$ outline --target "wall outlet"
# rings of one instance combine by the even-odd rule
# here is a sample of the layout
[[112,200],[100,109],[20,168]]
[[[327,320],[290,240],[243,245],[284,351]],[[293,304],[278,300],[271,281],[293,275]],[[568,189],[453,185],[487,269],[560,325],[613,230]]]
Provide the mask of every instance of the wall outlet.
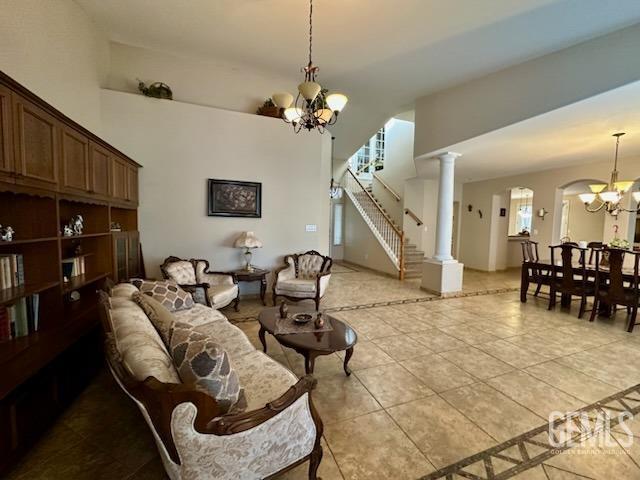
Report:
[[316,232],[317,230],[317,225],[315,224],[307,224],[305,227],[305,231],[308,232]]

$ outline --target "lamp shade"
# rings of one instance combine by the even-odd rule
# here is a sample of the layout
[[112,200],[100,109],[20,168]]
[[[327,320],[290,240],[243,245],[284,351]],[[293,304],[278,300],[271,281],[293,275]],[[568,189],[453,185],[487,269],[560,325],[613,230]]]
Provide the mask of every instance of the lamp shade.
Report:
[[306,81],[298,85],[299,92],[307,101],[313,101],[320,92],[322,87],[318,83],[311,81]]
[[284,115],[287,120],[288,121],[293,123],[297,122],[301,119],[302,115],[302,111],[298,108],[294,107],[289,107],[284,110]]
[[234,247],[239,248],[261,248],[263,245],[261,241],[255,236],[254,232],[246,231],[241,234],[234,242]]
[[318,118],[324,123],[328,123],[331,119],[333,115],[333,111],[329,109],[323,108],[325,109],[318,110],[313,114]]
[[586,204],[590,204],[594,201],[596,197],[596,193],[582,193],[578,195],[581,201]]
[[623,193],[625,193],[633,186],[634,182],[635,181],[619,181],[614,183],[614,185],[616,189]]
[[640,203],[640,191],[636,191],[631,194],[636,202]]
[[276,93],[272,95],[272,99],[274,103],[277,107],[286,109],[291,105],[293,101],[293,97],[290,93],[286,92],[282,92],[280,93]]
[[348,99],[345,95],[337,93],[327,95],[326,100],[327,104],[332,111],[341,112],[344,107],[348,101]]
[[598,193],[602,192],[607,186],[607,184],[590,184],[589,187],[591,191],[592,192],[597,194]]
[[614,190],[606,190],[608,191],[603,191],[598,194],[600,197],[604,202],[617,203],[620,199],[620,193]]

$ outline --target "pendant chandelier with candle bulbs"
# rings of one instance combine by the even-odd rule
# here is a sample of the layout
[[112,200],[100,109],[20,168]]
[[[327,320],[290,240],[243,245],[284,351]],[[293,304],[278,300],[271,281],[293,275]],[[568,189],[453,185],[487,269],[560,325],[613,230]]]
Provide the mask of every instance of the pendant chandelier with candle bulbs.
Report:
[[312,61],[313,25],[313,0],[309,0],[309,51],[308,64],[300,70],[305,74],[304,81],[298,85],[298,94],[294,103],[292,95],[286,92],[273,94],[272,99],[275,105],[281,109],[283,121],[292,125],[296,133],[300,132],[303,128],[309,131],[314,129],[324,134],[325,127],[336,123],[338,116],[348,101],[345,95],[338,93],[326,95],[326,90],[315,80],[319,69]]
[[[618,180],[618,155],[620,139],[626,133],[620,132],[612,135],[616,140],[614,163],[614,167],[612,171],[609,184],[593,184],[589,185],[591,192],[579,194],[579,197],[584,204],[587,211],[591,213],[595,213],[604,210],[615,217],[622,212],[627,212],[640,213],[640,207],[633,209],[622,208],[621,203],[625,194],[630,190],[634,183],[634,180]],[[636,203],[640,202],[640,190],[632,193],[633,198]]]

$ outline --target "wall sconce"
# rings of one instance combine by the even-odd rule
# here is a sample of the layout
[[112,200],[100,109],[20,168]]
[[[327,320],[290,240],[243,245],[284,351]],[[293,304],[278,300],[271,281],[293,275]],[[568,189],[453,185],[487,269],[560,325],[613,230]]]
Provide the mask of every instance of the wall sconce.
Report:
[[549,212],[544,208],[542,208],[537,211],[537,216],[543,220],[544,220],[544,218]]

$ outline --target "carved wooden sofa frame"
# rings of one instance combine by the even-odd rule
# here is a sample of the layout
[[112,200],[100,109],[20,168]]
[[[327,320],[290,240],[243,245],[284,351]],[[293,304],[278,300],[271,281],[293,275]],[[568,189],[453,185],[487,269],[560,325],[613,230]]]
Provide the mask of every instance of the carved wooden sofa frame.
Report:
[[[313,250],[310,250],[300,254],[292,254],[284,256],[284,265],[274,271],[274,279],[272,289],[272,297],[273,305],[276,306],[277,297],[282,297],[295,302],[310,299],[315,302],[316,310],[319,310],[321,295],[320,285],[322,277],[326,276],[331,274],[331,269],[333,261],[331,257],[323,255],[317,251]],[[306,297],[292,296],[276,293],[277,284],[278,280],[278,276],[281,272],[290,268],[289,260],[292,260],[294,265],[297,279],[298,273],[298,258],[305,255],[316,255],[323,258],[323,262],[319,273],[316,279],[316,286],[315,295]]]
[[[266,478],[273,479],[309,460],[308,480],[317,480],[317,471],[323,456],[321,441],[323,433],[323,423],[312,401],[311,392],[317,384],[317,380],[311,375],[303,377],[276,400],[268,403],[262,408],[244,413],[220,415],[221,410],[214,398],[198,390],[191,384],[170,384],[161,382],[151,376],[142,381],[138,381],[127,372],[117,351],[108,315],[109,307],[107,298],[101,294],[99,301],[99,314],[102,327],[105,333],[105,354],[108,366],[116,380],[129,395],[144,406],[159,438],[173,462],[180,465],[181,461],[172,436],[171,427],[172,413],[177,406],[184,403],[192,403],[196,408],[197,412],[194,422],[194,428],[199,433],[220,436],[235,434],[252,429],[274,417],[293,404],[305,394],[308,394],[308,402],[311,416],[316,428],[316,436],[314,446],[311,453]],[[102,289],[108,291],[114,285],[109,279]]]
[[[189,261],[193,266],[195,274],[197,262],[204,262],[205,265],[204,274],[219,275],[223,275],[231,277],[234,284],[238,285],[238,279],[234,273],[217,271],[209,271],[210,265],[208,261],[204,259],[191,259],[187,260],[174,256],[168,256],[159,267],[164,279],[170,279],[170,276],[167,271],[166,268],[169,264],[182,261]],[[208,291],[211,286],[209,283],[196,283],[194,284],[178,284],[182,289],[190,293],[195,294],[199,288],[203,290],[207,306],[212,307]],[[239,311],[240,291],[238,288],[238,293],[234,301],[234,308],[236,312]]]

